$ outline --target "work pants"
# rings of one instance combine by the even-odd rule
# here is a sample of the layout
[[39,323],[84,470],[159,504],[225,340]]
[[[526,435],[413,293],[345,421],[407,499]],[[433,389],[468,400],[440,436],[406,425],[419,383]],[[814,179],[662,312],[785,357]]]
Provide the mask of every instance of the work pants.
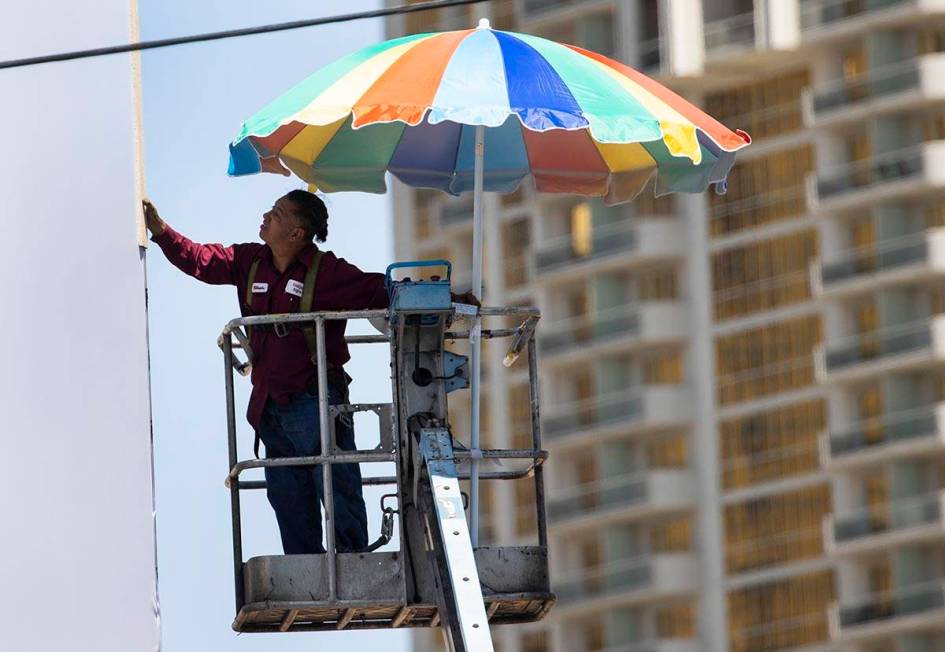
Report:
[[[273,467],[265,469],[268,499],[276,514],[285,554],[324,553],[320,505],[323,501],[323,465],[312,467]],[[321,454],[320,428],[318,398],[305,391],[283,407],[269,399],[265,408],[258,435],[265,446],[266,458],[316,456]],[[353,553],[368,546],[367,521],[359,465],[355,463],[332,464],[332,481],[334,502],[336,551]],[[335,419],[336,446],[343,451],[352,451],[356,449],[351,415],[342,415]],[[329,390],[329,404],[341,402],[340,392]]]

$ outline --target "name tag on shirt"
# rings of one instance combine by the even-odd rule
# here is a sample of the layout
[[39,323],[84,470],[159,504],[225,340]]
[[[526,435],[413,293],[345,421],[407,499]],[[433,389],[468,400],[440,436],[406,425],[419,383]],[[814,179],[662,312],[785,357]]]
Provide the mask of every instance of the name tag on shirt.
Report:
[[268,283],[253,283],[252,288],[252,293],[256,294],[257,293],[264,293],[268,292]]
[[304,287],[303,283],[295,280],[289,280],[286,286],[286,292],[293,295],[300,297],[302,296]]

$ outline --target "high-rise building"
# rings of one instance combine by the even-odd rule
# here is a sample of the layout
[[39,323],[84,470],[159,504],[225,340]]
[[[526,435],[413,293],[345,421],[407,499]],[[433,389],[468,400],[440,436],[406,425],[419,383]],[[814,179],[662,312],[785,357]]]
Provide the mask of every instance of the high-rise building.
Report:
[[[494,631],[501,652],[912,652],[945,650],[945,198],[945,0],[508,0],[390,18],[389,35],[471,27],[484,16],[497,28],[528,32],[596,50],[652,75],[731,127],[752,133],[754,145],[740,153],[725,194],[653,196],[651,188],[627,206],[607,207],[593,198],[537,194],[527,181],[514,195],[486,197],[484,280],[487,304],[536,304],[543,312],[539,336],[545,446],[553,453],[546,476],[553,584],[560,601],[543,623]],[[456,264],[458,284],[468,283],[472,237],[471,200],[395,185],[397,259],[446,257]],[[483,427],[486,446],[522,446],[529,418],[523,377],[501,370],[502,349],[486,346]],[[499,482],[485,492],[483,538],[510,543],[534,536],[531,485]],[[416,651],[440,650],[437,635],[417,632]],[[456,403],[454,424],[462,437],[464,406]]]

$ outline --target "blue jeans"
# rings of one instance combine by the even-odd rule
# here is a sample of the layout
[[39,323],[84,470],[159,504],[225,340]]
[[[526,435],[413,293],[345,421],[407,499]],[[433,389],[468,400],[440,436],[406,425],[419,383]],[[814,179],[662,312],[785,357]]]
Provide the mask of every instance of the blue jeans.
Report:
[[[268,499],[276,514],[285,554],[324,553],[320,504],[323,500],[323,466],[313,467],[274,467],[265,469]],[[284,407],[268,400],[258,433],[266,448],[266,458],[321,455],[318,399],[308,393],[302,393]],[[332,465],[332,482],[334,493],[335,533],[336,551],[341,552],[357,551],[368,547],[367,523],[359,465],[354,463]],[[349,414],[337,417],[335,425],[336,444],[342,451],[356,450],[353,427]],[[332,390],[329,394],[329,404],[342,402],[339,392]]]

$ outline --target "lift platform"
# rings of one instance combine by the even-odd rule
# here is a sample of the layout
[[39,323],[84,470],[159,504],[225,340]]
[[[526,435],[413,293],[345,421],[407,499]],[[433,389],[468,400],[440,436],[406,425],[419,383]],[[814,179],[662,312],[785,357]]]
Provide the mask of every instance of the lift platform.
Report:
[[[463,316],[450,299],[450,264],[444,260],[394,264],[386,271],[391,307],[386,311],[323,312],[246,317],[229,322],[218,341],[224,354],[230,470],[226,480],[231,495],[236,613],[233,628],[240,632],[326,631],[412,627],[441,627],[451,651],[492,651],[490,625],[540,621],[556,602],[549,583],[543,468],[548,453],[541,448],[537,360],[534,332],[541,313],[532,308],[481,308],[479,319],[518,322],[518,326],[482,329],[478,319]],[[234,388],[236,373],[249,374],[252,355],[244,329],[258,324],[312,324],[315,332],[322,456],[237,460]],[[507,365],[526,352],[532,432],[532,448],[471,450],[453,437],[448,416],[447,394],[469,387],[467,358],[445,348],[448,343],[472,338],[510,340]],[[278,466],[311,467],[323,465],[326,554],[261,556],[243,560],[240,503],[241,491],[265,489],[265,481],[241,479],[248,469]],[[348,336],[349,345],[384,342],[390,345],[392,404],[328,404],[324,334],[326,321],[384,320],[386,335]],[[529,480],[535,484],[537,546],[473,546],[467,523],[465,502],[460,483],[474,475],[485,481]],[[335,552],[331,464],[392,462],[396,475],[364,478],[364,484],[391,487],[380,503],[383,514],[381,539],[364,552],[342,553]],[[340,451],[334,446],[335,417],[370,411],[378,417],[380,440],[374,450]],[[393,280],[398,267],[445,266],[446,276],[425,281]],[[398,550],[377,550],[392,539],[395,521],[400,540]],[[501,470],[478,471],[478,465],[502,460]]]

